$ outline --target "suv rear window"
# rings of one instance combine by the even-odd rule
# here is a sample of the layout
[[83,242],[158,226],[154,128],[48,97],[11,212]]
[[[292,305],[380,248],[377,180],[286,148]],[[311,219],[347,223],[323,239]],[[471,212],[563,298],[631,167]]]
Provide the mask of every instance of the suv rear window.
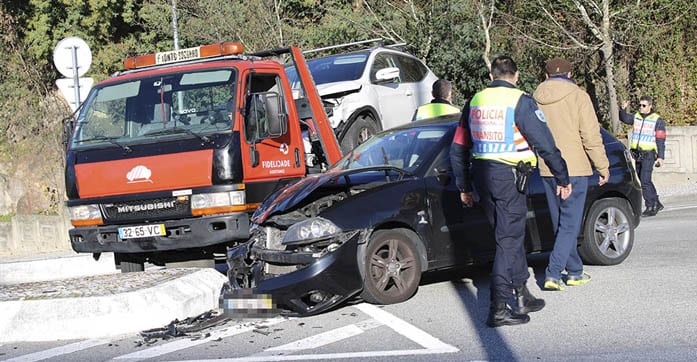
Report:
[[418,82],[422,80],[426,76],[427,70],[423,64],[415,59],[401,55],[397,55],[398,60],[401,66],[403,75],[403,82]]

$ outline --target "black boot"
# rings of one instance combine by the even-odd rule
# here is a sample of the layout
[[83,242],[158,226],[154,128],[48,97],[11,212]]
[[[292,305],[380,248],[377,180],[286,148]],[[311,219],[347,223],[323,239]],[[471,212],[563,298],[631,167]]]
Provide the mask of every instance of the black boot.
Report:
[[642,214],[642,216],[649,217],[657,215],[658,209],[656,205],[651,205],[653,206],[648,206]]
[[543,299],[534,297],[527,288],[524,284],[522,287],[516,288],[514,289],[517,308],[516,312],[519,314],[527,314],[531,312],[535,312],[540,310],[545,307],[545,302]]
[[524,314],[518,314],[510,310],[509,306],[504,302],[492,302],[490,309],[488,318],[486,322],[488,326],[493,328],[506,325],[515,325],[527,323],[530,319],[528,315]]
[[658,212],[664,209],[664,205],[657,199],[656,204],[656,212]]

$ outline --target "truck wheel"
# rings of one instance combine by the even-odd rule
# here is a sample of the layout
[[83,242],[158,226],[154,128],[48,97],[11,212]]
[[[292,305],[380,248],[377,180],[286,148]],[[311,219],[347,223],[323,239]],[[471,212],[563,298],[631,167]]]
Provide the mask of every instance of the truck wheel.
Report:
[[405,230],[396,229],[392,230],[381,230],[374,233],[369,242],[363,263],[365,272],[364,283],[364,288],[361,296],[364,301],[375,304],[391,304],[403,302],[411,297],[416,291],[420,282],[421,274],[421,259],[415,245]]
[[369,115],[362,115],[357,117],[344,134],[341,142],[341,148],[343,155],[354,149],[355,147],[364,142],[374,135],[377,131],[376,121]]
[[128,255],[130,254],[115,253],[114,255],[117,268],[121,270],[122,273],[140,272],[144,271],[144,261],[138,259]]
[[168,269],[179,268],[215,268],[215,261],[212,257],[208,259],[199,259],[183,261],[173,262],[166,262],[164,267]]
[[579,250],[580,256],[586,263],[600,265],[615,265],[620,263],[628,257],[633,247],[634,228],[631,210],[625,200],[617,198],[600,199],[592,204],[585,219],[585,223],[583,227],[583,238]]

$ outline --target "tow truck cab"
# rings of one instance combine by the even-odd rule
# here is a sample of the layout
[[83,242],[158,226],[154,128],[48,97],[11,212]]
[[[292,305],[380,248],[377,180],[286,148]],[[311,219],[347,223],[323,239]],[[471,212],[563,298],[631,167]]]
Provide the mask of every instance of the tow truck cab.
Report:
[[[96,85],[91,91],[74,119],[66,125],[66,157],[65,180],[71,222],[74,227],[69,232],[72,248],[77,252],[99,254],[103,252],[114,252],[116,264],[123,272],[143,270],[145,261],[160,265],[193,260],[212,260],[218,252],[224,258],[226,248],[249,237],[249,216],[270,192],[337,161],[341,156],[335,136],[327,121],[318,95],[300,50],[294,47],[244,55],[241,44],[229,42],[129,58],[124,63],[126,70]],[[303,75],[303,91],[295,100],[282,64],[264,57],[288,54]]]

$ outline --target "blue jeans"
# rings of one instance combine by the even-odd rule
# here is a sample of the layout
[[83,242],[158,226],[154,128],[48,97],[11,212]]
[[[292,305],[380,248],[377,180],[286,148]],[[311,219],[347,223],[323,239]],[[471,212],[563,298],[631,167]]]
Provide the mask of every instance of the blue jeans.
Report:
[[583,264],[577,250],[577,245],[582,219],[588,184],[588,176],[569,177],[572,187],[572,193],[566,200],[562,200],[556,193],[557,182],[553,177],[543,177],[543,182],[550,212],[555,239],[554,246],[549,258],[549,263],[546,269],[546,277],[559,279],[564,268],[570,276],[580,276],[583,271]]

